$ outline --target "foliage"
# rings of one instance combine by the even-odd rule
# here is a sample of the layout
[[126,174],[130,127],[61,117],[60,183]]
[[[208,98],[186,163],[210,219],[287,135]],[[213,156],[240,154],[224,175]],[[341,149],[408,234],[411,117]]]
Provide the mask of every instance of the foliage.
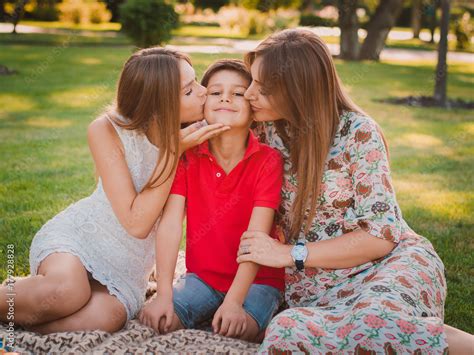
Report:
[[167,41],[171,38],[171,31],[178,27],[179,17],[175,11],[173,6],[162,0],[129,0],[120,6],[120,19],[123,31],[132,39],[137,46],[142,47],[147,47],[153,45],[160,45]]
[[111,16],[104,3],[94,0],[80,1],[82,0],[65,0],[58,5],[60,13],[60,21],[69,22],[76,24],[87,23],[97,24],[107,22],[110,20]]
[[246,36],[251,35],[258,35],[296,26],[298,25],[299,17],[299,11],[288,9],[283,9],[271,10],[266,13],[261,12],[255,9],[249,9],[242,7],[230,6],[220,8],[218,15],[219,23],[221,27],[228,30],[233,33],[239,33]]

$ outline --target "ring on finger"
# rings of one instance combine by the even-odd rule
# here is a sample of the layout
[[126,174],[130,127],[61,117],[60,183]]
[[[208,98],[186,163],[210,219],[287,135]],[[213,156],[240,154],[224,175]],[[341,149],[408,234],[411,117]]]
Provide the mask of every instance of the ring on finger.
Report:
[[243,245],[241,248],[242,254],[248,254],[250,253],[249,246],[247,245]]

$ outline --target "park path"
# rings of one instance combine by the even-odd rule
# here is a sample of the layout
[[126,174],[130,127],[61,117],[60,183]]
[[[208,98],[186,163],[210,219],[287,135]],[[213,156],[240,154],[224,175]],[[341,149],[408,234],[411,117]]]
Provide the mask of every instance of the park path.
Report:
[[[249,40],[239,39],[217,38],[175,37],[167,47],[175,49],[187,53],[206,53],[210,54],[223,53],[244,53],[255,48],[262,40]],[[400,48],[385,48],[381,53],[380,60],[391,60],[406,61],[423,60],[436,62],[437,58],[437,51],[431,50],[399,49]],[[17,25],[17,32],[20,33],[71,34],[70,30],[47,28],[25,25]],[[474,53],[456,52],[448,52],[448,62],[461,62],[474,63]],[[73,32],[77,35],[95,37],[95,36],[114,37],[118,35],[116,31],[88,31],[82,30]],[[320,36],[339,36],[340,33],[338,28],[315,27],[311,29]],[[411,33],[402,31],[392,30],[389,35],[389,39],[397,39],[401,40],[411,38]],[[12,25],[8,23],[0,23],[0,33],[10,33],[12,30]],[[328,44],[329,49],[333,55],[338,55],[340,50],[339,44]],[[365,32],[361,29],[360,37],[365,37]],[[174,41],[179,42],[179,44],[173,44]]]

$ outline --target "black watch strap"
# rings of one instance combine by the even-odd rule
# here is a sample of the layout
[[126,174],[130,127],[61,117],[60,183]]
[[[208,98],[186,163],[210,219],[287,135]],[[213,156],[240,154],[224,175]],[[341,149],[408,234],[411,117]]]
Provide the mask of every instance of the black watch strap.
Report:
[[304,262],[301,260],[295,260],[295,264],[298,271],[302,271],[304,268]]

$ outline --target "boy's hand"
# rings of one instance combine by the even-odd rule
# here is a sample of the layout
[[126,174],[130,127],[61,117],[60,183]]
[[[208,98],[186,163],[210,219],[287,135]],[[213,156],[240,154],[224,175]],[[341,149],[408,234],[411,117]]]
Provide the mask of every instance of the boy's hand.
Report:
[[212,326],[215,333],[219,333],[221,335],[229,337],[239,337],[243,335],[246,330],[247,324],[247,318],[246,313],[242,305],[232,301],[224,300],[223,304],[219,307],[215,314],[212,322]]
[[173,318],[174,313],[174,309],[172,295],[172,291],[171,294],[162,294],[164,295],[157,294],[155,298],[150,302],[145,305],[139,313],[138,318],[139,322],[149,327],[154,329],[158,334],[166,334],[171,326]]

